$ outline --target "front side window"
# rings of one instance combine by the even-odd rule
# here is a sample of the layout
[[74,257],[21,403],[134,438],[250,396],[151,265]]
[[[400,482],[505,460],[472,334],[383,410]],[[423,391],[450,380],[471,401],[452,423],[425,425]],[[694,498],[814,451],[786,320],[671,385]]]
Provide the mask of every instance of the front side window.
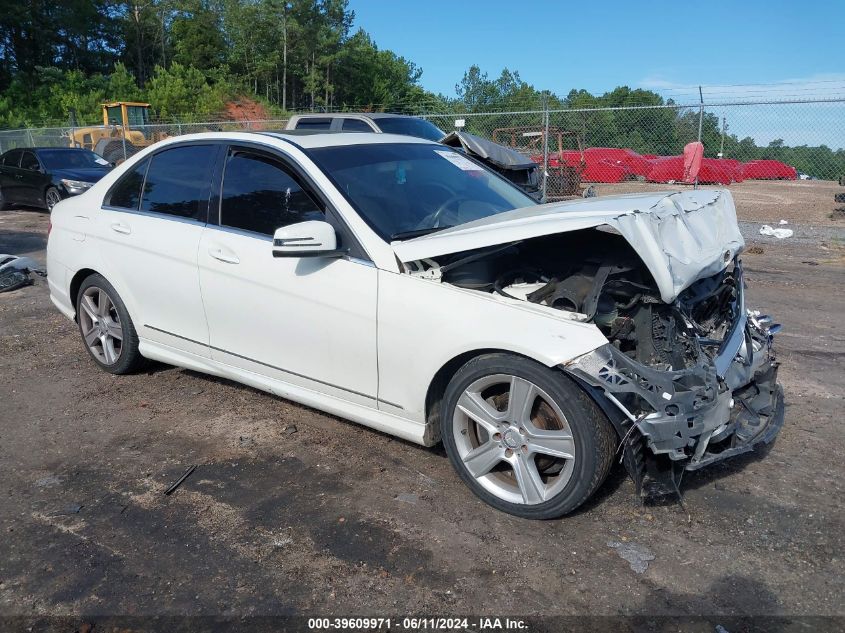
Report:
[[223,182],[220,215],[220,225],[272,236],[277,228],[308,220],[326,220],[323,209],[281,162],[270,156],[255,151],[231,149],[227,158]]
[[40,166],[37,158],[33,152],[24,152],[24,153],[21,159],[21,168],[32,171],[38,171],[40,168]]
[[367,223],[386,241],[405,239],[480,219],[518,208],[537,205],[535,201],[509,182],[464,155],[442,145],[426,143],[369,143],[311,149],[309,154],[335,184]]
[[193,145],[176,147],[159,152],[152,156],[143,189],[140,210],[191,219],[206,222],[209,192],[214,162],[218,148],[214,145]]
[[108,206],[138,211],[140,205],[141,193],[147,168],[149,164],[149,158],[142,161],[122,177],[113,188],[105,204]]
[[122,122],[121,106],[111,106],[106,108],[108,124],[111,125],[122,125],[123,121]]
[[345,118],[343,121],[342,130],[345,132],[373,132],[372,128],[364,121],[357,119]]
[[377,124],[382,131],[386,133],[418,137],[437,142],[444,138],[445,133],[429,121],[412,117],[385,117],[377,119]]

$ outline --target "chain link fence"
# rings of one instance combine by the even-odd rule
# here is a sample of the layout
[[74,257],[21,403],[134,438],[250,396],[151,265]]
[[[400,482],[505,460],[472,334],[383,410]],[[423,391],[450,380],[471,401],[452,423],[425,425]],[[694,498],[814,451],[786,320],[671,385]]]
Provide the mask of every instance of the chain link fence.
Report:
[[[682,153],[686,144],[700,140],[704,147],[704,157],[698,176],[699,183],[728,185],[746,180],[784,180],[815,179],[833,181],[845,173],[845,99],[821,100],[621,107],[617,108],[548,109],[502,112],[430,114],[420,115],[446,132],[459,129],[514,147],[544,167],[546,178],[562,168],[574,169],[583,183],[619,184],[635,191],[638,183],[677,183],[686,180]],[[167,137],[206,131],[284,130],[288,119],[157,124],[134,127],[134,142],[125,140],[116,128],[104,157],[113,162],[126,158],[142,147]],[[70,146],[79,137],[80,128],[55,127],[0,131],[0,153],[16,147],[49,146]]]

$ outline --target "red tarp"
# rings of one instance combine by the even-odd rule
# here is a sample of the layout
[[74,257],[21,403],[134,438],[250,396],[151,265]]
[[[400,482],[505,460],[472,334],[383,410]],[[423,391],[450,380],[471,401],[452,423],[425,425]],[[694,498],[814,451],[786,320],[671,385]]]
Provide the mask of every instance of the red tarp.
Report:
[[756,160],[747,162],[743,166],[743,175],[745,179],[756,179],[760,180],[773,179],[780,179],[793,180],[797,179],[797,172],[794,168],[780,161],[774,160]]
[[[581,176],[582,182],[615,183],[640,177],[652,182],[666,183],[671,181],[684,182],[684,156],[673,156],[641,155],[631,149],[595,147],[584,149],[584,166]],[[797,179],[797,173],[793,167],[776,160],[755,160],[744,164],[735,159],[723,159],[703,158],[698,176],[698,183],[728,185],[732,182],[741,182],[745,179]],[[576,168],[581,168],[581,153],[574,150],[566,150],[558,154],[550,154],[549,166],[553,168],[562,164]],[[542,155],[532,156],[534,161],[542,164]]]

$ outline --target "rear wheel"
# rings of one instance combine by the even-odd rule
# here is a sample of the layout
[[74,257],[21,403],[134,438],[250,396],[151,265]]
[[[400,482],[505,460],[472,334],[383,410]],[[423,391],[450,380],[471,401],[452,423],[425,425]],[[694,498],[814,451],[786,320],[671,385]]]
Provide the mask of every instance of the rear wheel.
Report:
[[85,279],[80,288],[77,299],[77,319],[81,335],[86,348],[93,359],[103,370],[115,374],[128,374],[140,369],[147,363],[138,350],[138,337],[132,321],[123,302],[114,288],[105,278],[98,274],[94,274]]
[[611,465],[616,435],[608,420],[591,399],[565,375],[524,358],[507,354],[492,354],[475,358],[459,370],[448,385],[443,404],[442,435],[445,448],[456,471],[477,496],[498,509],[524,518],[545,519],[555,518],[571,512],[589,498],[606,477]]

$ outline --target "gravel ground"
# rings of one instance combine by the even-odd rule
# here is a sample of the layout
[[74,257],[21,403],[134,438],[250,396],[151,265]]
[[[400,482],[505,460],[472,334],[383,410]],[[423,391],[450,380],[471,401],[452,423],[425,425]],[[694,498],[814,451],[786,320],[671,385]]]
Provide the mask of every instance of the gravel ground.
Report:
[[[811,626],[839,631],[845,624],[843,561],[845,474],[841,422],[845,390],[842,280],[845,255],[836,225],[802,226],[796,239],[759,239],[757,217],[742,226],[753,247],[745,257],[750,304],[776,316],[785,326],[777,341],[787,405],[785,428],[768,454],[743,456],[686,477],[684,509],[672,500],[639,504],[632,485],[618,465],[596,496],[574,515],[557,521],[528,522],[494,511],[476,499],[456,478],[442,450],[422,448],[231,382],[161,365],[136,376],[115,377],[97,370],[82,348],[75,326],[52,308],[45,281],[0,297],[0,616],[22,615],[21,622],[54,614],[94,620],[103,615],[213,615],[233,617],[288,614],[356,615],[448,614],[710,616],[706,631],[731,616],[839,616]],[[48,216],[35,211],[0,213],[0,251],[44,257]],[[162,493],[192,463],[198,468],[171,497]]]

